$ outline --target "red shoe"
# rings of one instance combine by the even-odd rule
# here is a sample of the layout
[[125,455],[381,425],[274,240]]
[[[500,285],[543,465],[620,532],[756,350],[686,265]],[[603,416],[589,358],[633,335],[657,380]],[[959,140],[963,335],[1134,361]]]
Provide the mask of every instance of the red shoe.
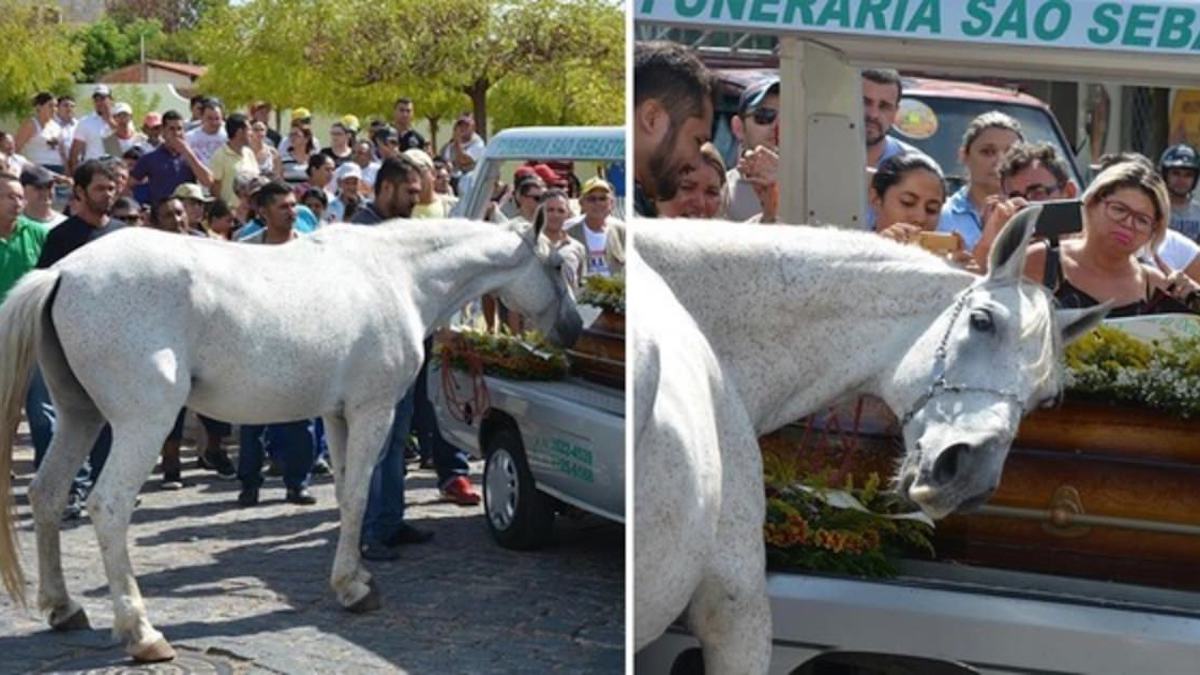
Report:
[[481,496],[475,491],[470,481],[464,476],[456,476],[447,483],[440,491],[444,500],[452,502],[462,506],[474,506],[480,504],[481,500]]

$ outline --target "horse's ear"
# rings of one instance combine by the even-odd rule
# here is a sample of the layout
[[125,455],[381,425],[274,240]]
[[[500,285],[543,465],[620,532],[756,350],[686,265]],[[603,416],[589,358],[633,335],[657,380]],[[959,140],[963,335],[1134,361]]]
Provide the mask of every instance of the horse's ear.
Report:
[[1056,310],[1056,315],[1062,338],[1062,342],[1065,346],[1090,332],[1099,325],[1111,308],[1111,301],[1085,309],[1064,309]]
[[533,232],[534,238],[536,241],[543,228],[545,221],[544,206],[539,206],[536,212],[533,225]]
[[1006,281],[1019,280],[1023,274],[1027,248],[1033,233],[1035,224],[1042,210],[1042,205],[1035,204],[1020,211],[1009,219],[993,243],[989,258],[988,276],[989,280]]

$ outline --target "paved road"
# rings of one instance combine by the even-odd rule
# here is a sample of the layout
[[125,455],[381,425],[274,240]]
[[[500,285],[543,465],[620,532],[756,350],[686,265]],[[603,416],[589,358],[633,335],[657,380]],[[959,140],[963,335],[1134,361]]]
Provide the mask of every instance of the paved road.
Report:
[[[311,508],[286,504],[279,478],[267,478],[260,507],[242,510],[233,506],[239,484],[196,469],[185,447],[185,477],[192,485],[178,492],[159,491],[155,475],[145,487],[129,533],[133,563],[153,621],[180,652],[176,662],[146,672],[277,673],[347,672],[474,673],[617,673],[624,663],[624,529],[589,518],[559,522],[557,543],[544,551],[520,553],[500,549],[488,535],[481,507],[465,508],[439,502],[432,471],[410,471],[408,501],[410,521],[437,533],[432,543],[406,547],[400,561],[366,563],[381,587],[384,608],[365,616],[346,614],[338,606],[327,583],[336,542],[337,520],[331,479],[318,479],[313,489],[320,502]],[[64,567],[69,590],[86,608],[94,630],[64,634],[50,633],[37,610],[19,610],[6,597],[0,598],[0,672],[98,672],[130,665],[111,637],[112,610],[90,520],[85,519],[63,531]],[[35,542],[25,491],[30,478],[32,451],[22,434],[16,454],[19,537],[32,601],[36,598]]]

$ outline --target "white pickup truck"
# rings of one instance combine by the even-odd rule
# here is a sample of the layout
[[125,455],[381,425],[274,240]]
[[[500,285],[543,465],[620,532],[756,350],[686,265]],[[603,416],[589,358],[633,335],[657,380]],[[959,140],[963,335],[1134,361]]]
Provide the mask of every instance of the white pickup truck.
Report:
[[[575,508],[621,524],[625,519],[625,390],[574,378],[550,382],[519,381],[486,375],[475,379],[458,370],[443,374],[436,359],[430,370],[429,393],[437,411],[440,428],[449,441],[486,460],[484,472],[484,499],[488,525],[496,540],[505,547],[520,549],[536,548],[549,540],[555,514]],[[572,161],[579,182],[625,162],[625,130],[602,127],[545,127],[503,130],[490,140],[483,158],[469,178],[467,192],[463,194],[454,215],[475,219],[483,218],[497,183],[526,161]],[[490,405],[486,410],[471,410],[471,403],[451,404],[458,399],[473,400],[476,387],[485,387]],[[453,387],[458,396],[444,396],[445,384]],[[595,313],[580,307],[586,323]],[[615,215],[620,218],[624,200],[619,198]]]
[[[861,223],[865,187],[860,67],[888,67],[953,79],[986,76],[1039,78],[1044,80],[1194,87],[1194,51],[1153,37],[1167,30],[1167,17],[1188,16],[1187,35],[1195,28],[1195,3],[1161,0],[1119,3],[1090,0],[1049,1],[877,2],[870,0],[799,2],[749,2],[642,0],[633,4],[635,36],[643,40],[669,39],[692,45],[707,61],[734,67],[778,59],[782,118],[780,150],[781,223]],[[905,561],[895,579],[880,581],[786,569],[769,569],[767,583],[773,618],[773,649],[769,672],[775,675],[1031,673],[1200,674],[1200,592],[1191,591],[1200,572],[1180,575],[1175,589],[946,562]],[[703,673],[698,641],[679,623],[634,656],[635,673],[653,675]],[[1148,523],[1130,518],[1108,518],[1108,524],[1143,545],[1164,531],[1197,540],[1199,523]],[[1014,518],[1076,518],[1069,509],[1009,509]],[[1039,545],[1019,554],[1068,566],[1065,555],[1052,545]],[[1184,495],[1200,492],[1200,471],[1182,466],[1171,478],[1192,483]],[[1079,510],[1079,523],[1107,520]],[[1024,448],[1033,458],[1051,457],[1036,446]],[[1117,474],[1107,474],[1111,485],[1123,487]],[[1197,448],[1195,435],[1178,449]],[[1140,497],[1155,496],[1153,490],[1138,489]]]

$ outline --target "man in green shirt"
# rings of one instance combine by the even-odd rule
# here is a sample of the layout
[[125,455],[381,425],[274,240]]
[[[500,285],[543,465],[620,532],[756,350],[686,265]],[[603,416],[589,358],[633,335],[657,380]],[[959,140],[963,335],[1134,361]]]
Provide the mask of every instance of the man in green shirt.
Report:
[[47,225],[25,218],[19,218],[25,207],[24,191],[19,179],[10,173],[0,173],[0,302],[4,299],[15,284],[28,271],[35,268],[49,230]]

